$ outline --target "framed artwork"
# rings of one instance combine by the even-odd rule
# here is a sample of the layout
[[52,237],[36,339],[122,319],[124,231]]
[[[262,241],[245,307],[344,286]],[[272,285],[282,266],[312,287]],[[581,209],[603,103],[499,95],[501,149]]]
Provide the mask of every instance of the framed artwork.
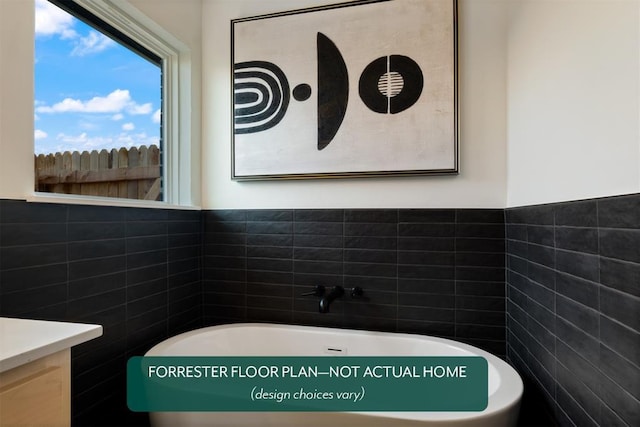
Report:
[[456,0],[362,0],[232,20],[232,178],[239,180],[287,179],[438,174],[454,174],[458,172],[458,136]]

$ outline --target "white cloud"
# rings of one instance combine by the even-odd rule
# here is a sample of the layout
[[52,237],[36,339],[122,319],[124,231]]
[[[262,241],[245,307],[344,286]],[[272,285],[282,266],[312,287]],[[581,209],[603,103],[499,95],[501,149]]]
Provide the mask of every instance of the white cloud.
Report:
[[159,145],[159,137],[148,136],[145,132],[134,134],[123,132],[117,135],[101,136],[91,136],[84,132],[78,135],[69,135],[62,133],[58,134],[56,138],[58,143],[54,149],[45,151],[56,151],[60,152],[69,151],[98,150],[105,149],[110,150],[114,148],[118,149],[122,147],[129,148],[134,146],[139,147],[143,145],[149,146],[153,144]]
[[86,37],[83,37],[76,41],[76,45],[70,54],[73,56],[84,56],[89,54],[98,53],[108,48],[117,45],[113,40],[102,34],[92,30]]
[[134,115],[141,115],[150,114],[152,110],[152,105],[151,103],[147,103],[142,105],[138,105],[133,103],[128,105],[127,110],[128,113]]
[[78,126],[79,129],[86,130],[94,130],[99,128],[99,126],[97,124],[90,121],[80,121],[77,126]]
[[92,30],[86,36],[82,36],[73,29],[75,19],[73,16],[46,0],[36,0],[35,5],[35,32],[36,36],[58,36],[62,39],[73,40],[74,47],[71,52],[71,56],[83,56],[104,51],[109,48],[118,45],[115,41],[101,33]]
[[132,123],[126,123],[122,125],[122,130],[127,131],[131,131],[135,129],[135,125]]
[[110,118],[114,121],[119,121],[123,119],[124,117],[124,115],[120,113],[114,115]]
[[36,107],[36,112],[41,113],[48,113],[71,112],[79,112],[84,111],[84,106],[82,102],[78,100],[74,100],[70,98],[65,98],[64,100],[58,103],[51,107],[49,106],[42,106]]
[[34,132],[34,139],[36,140],[43,139],[48,137],[48,134],[42,130],[36,129]]
[[114,114],[112,120],[121,120],[124,116],[120,113],[125,110],[130,114],[138,115],[141,114],[149,114],[152,110],[152,104],[148,103],[140,105],[133,101],[128,90],[117,89],[109,94],[105,97],[95,97],[86,101],[71,98],[67,98],[51,106],[41,105],[36,107],[36,112],[42,114],[47,113],[51,114],[56,113],[107,113]]
[[82,144],[87,142],[88,140],[88,136],[86,132],[84,132],[79,135],[75,136],[67,135],[63,133],[58,134],[57,136],[57,140],[70,144]]
[[161,121],[161,110],[159,109],[153,113],[152,118],[153,123],[159,124]]
[[36,36],[47,36],[58,35],[63,39],[69,39],[77,37],[77,33],[72,29],[73,23],[73,17],[64,11],[45,0],[36,0],[35,19],[35,32]]
[[124,133],[120,135],[118,140],[124,142],[125,140],[130,148],[134,146],[139,147],[142,145],[146,145],[147,147],[151,145],[159,145],[159,136],[148,136],[144,131],[139,133],[130,135]]

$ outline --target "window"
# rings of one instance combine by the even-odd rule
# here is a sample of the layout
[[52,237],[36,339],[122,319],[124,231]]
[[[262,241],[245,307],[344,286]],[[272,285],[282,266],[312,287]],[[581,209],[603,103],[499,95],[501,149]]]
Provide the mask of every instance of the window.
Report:
[[180,148],[178,141],[189,133],[172,112],[178,109],[178,89],[186,84],[177,80],[180,55],[179,48],[149,30],[151,25],[142,25],[111,0],[77,2],[70,0],[36,0],[34,137],[35,192],[159,201],[175,204],[190,204],[187,197],[181,197],[177,159],[181,150],[189,150],[188,146]]

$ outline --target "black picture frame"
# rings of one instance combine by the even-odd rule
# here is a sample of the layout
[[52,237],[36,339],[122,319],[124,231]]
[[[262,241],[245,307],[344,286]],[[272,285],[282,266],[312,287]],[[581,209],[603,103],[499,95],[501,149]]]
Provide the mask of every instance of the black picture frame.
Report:
[[457,33],[457,0],[359,0],[319,7],[293,10],[231,20],[231,90],[232,180],[260,180],[437,175],[459,174],[459,135]]

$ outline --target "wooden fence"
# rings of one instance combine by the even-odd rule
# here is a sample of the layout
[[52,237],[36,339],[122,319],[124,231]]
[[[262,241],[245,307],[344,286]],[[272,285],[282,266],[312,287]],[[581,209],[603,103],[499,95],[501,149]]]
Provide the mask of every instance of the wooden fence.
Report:
[[156,145],[146,146],[97,151],[69,152],[35,156],[35,190],[42,192],[85,195],[147,200],[162,200],[161,158],[159,149]]

